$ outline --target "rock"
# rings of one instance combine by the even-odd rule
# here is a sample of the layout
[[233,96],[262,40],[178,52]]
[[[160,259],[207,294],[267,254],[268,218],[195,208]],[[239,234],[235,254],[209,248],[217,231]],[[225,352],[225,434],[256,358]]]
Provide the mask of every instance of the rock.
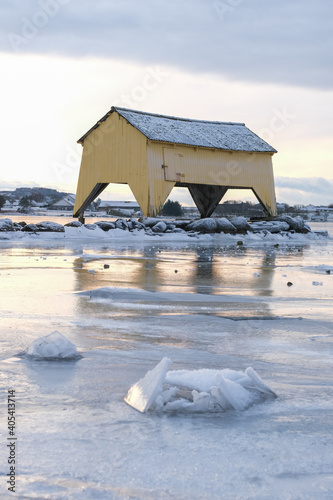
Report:
[[152,227],[152,231],[155,233],[162,233],[166,231],[167,226],[164,221],[160,221]]
[[216,219],[209,218],[205,218],[203,219],[197,220],[192,222],[185,227],[186,231],[193,231],[203,233],[212,233],[216,232],[217,228],[217,224]]
[[143,223],[146,227],[150,227],[151,228],[159,222],[162,220],[159,218],[148,217],[146,218],[141,218],[140,217],[139,222]]
[[103,269],[106,269],[110,268],[110,265],[106,264],[105,263],[103,267],[105,268]]
[[48,221],[44,221],[40,223],[37,223],[36,225],[37,227],[39,232],[64,232],[65,230],[63,225],[54,222]]
[[38,228],[37,225],[33,224],[26,224],[22,229],[23,232],[31,232],[35,233],[38,232]]
[[293,285],[293,283],[291,282],[287,282],[287,286],[289,287]]
[[174,224],[176,228],[179,228],[184,230],[186,227],[191,221],[189,220],[176,220],[171,223]]
[[168,230],[170,230],[172,233],[176,227],[175,224],[168,222],[166,222],[167,231]]
[[293,230],[298,233],[306,233],[311,232],[311,229],[300,216],[292,217],[288,215],[282,215],[284,216],[280,216],[275,219],[277,221],[281,221],[287,223],[289,226],[290,230]]
[[119,229],[126,230],[128,230],[128,224],[126,220],[120,218],[115,221],[115,227]]
[[238,242],[237,240],[237,245],[242,246],[243,245],[243,241],[239,240]]
[[66,224],[65,223],[65,227],[81,227],[83,225],[80,221],[76,220],[78,221],[72,221]]
[[16,230],[14,225],[11,219],[6,218],[4,219],[0,219],[0,231],[14,231]]
[[17,224],[21,226],[21,228],[27,225],[28,224],[24,221],[19,222]]
[[216,219],[217,228],[218,232],[229,233],[235,234],[237,231],[236,227],[227,219],[224,217],[220,217],[222,218],[216,218],[215,221]]
[[275,221],[262,221],[252,222],[251,227],[252,231],[256,233],[265,230],[271,233],[278,233],[282,231],[288,231],[289,229],[289,225],[287,222],[283,221],[279,221],[273,220]]
[[95,224],[84,224],[84,227],[89,230],[96,230],[97,227],[99,227]]
[[248,231],[252,231],[251,225],[250,225],[245,217],[239,216],[237,217],[233,217],[230,221],[232,224],[237,230],[237,232],[241,233],[245,233]]
[[98,227],[99,227],[105,232],[115,228],[115,223],[111,221],[99,221],[95,223]]
[[131,231],[136,230],[143,230],[145,229],[145,225],[141,222],[135,219],[129,219],[127,222],[129,230]]

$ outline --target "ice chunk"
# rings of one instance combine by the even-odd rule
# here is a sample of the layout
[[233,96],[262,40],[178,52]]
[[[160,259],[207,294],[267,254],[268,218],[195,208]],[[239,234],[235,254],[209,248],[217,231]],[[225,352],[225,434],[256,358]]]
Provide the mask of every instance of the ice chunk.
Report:
[[234,407],[232,407],[232,406],[224,395],[220,387],[215,387],[215,386],[211,388],[211,394],[215,399],[217,404],[220,406],[222,410],[228,410]]
[[224,411],[231,409],[244,410],[253,404],[263,401],[267,397],[276,397],[275,393],[267,386],[252,368],[248,368],[245,372],[227,369],[221,370],[208,369],[167,371],[171,361],[167,358],[163,358],[161,362],[143,378],[129,389],[125,401],[142,413],[152,409],[163,411],[201,412]]
[[223,395],[227,401],[234,409],[239,410],[244,410],[250,406],[254,402],[251,393],[238,383],[223,377],[222,375],[217,375],[216,379],[218,386],[218,388],[222,391]]
[[256,389],[263,393],[271,396],[276,397],[276,394],[265,384],[261,378],[255,371],[252,367],[248,367],[245,372],[252,381]]
[[163,383],[168,369],[171,363],[170,359],[165,357],[161,361],[153,370],[147,372],[147,374],[134,385],[129,390],[125,399],[126,402],[133,407],[141,412],[146,412],[154,402],[156,398],[162,391]]
[[82,357],[77,351],[75,345],[71,342],[62,334],[56,330],[45,336],[36,339],[31,344],[22,354],[35,358],[42,359],[77,359]]

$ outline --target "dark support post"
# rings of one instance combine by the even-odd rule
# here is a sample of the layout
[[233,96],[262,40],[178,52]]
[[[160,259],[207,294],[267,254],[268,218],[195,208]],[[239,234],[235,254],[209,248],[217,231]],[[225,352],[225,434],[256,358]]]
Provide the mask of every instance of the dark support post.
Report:
[[84,212],[81,212],[79,215],[78,219],[80,223],[81,222],[83,224],[85,224]]
[[200,213],[202,218],[210,217],[213,212],[227,191],[229,187],[213,185],[193,184],[189,184],[188,187],[190,193]]

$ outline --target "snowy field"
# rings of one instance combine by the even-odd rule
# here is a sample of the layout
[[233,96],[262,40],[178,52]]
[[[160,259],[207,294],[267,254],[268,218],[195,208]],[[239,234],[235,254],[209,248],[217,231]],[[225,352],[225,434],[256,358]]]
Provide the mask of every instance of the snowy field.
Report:
[[[188,499],[264,500],[333,499],[333,225],[311,224],[311,229],[328,229],[328,238],[313,233],[284,236],[276,234],[227,235],[223,234],[190,236],[183,234],[143,235],[114,230],[111,236],[82,228],[66,228],[66,233],[0,233],[0,291],[1,329],[0,333],[1,393],[0,497],[4,499]],[[130,389],[164,358],[172,360],[164,381],[182,385],[188,376],[194,377],[197,390],[209,391],[221,374],[251,374],[251,367],[277,396],[256,398],[241,406],[239,393],[229,385],[229,396],[236,407],[207,405],[195,407],[181,401],[166,411],[162,403],[142,413],[123,401]],[[76,346],[83,358],[72,360],[46,360],[16,355],[29,347],[34,340],[57,330]],[[7,396],[14,389],[16,398],[15,493],[7,490],[8,459]]]

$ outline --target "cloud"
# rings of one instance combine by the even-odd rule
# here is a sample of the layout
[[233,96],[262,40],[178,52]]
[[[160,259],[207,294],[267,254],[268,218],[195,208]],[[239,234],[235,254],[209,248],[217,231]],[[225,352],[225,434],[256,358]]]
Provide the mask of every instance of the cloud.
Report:
[[276,177],[275,180],[276,193],[278,201],[287,203],[291,205],[298,204],[302,204],[306,205],[310,203],[317,205],[327,205],[333,203],[333,179],[329,180],[321,177],[297,178],[289,177]]
[[93,2],[86,0],[8,0],[0,6],[1,31],[0,36],[0,50],[21,53],[49,53],[77,57],[94,56],[114,58],[146,64],[165,64],[193,72],[212,73],[233,79],[246,81],[278,83],[324,89],[333,89],[333,53],[331,49],[333,38],[333,3],[326,0],[314,0],[269,2],[262,0],[158,0],[121,0],[97,0]]

